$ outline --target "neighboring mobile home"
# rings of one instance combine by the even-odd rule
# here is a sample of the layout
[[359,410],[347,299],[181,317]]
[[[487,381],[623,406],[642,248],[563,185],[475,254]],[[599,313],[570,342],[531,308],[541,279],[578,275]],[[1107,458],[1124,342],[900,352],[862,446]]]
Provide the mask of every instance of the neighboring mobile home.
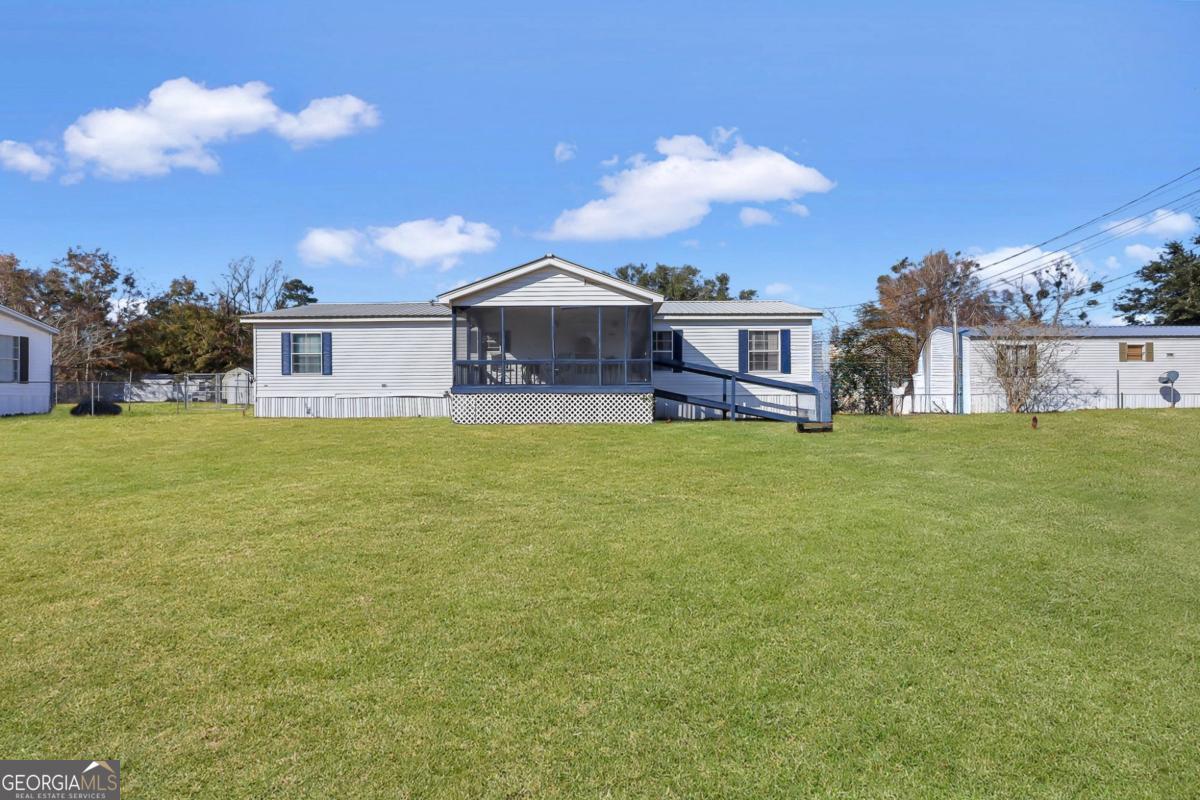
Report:
[[671,302],[652,291],[550,255],[443,293],[436,301],[347,304],[314,304],[249,316],[242,320],[254,328],[255,415],[269,417],[451,416],[456,422],[649,422],[655,417],[747,416],[802,422],[828,422],[827,372],[811,331],[821,312],[780,301]]
[[[1066,379],[1041,410],[1066,410],[1088,408],[1132,408],[1180,406],[1200,407],[1200,326],[1069,326],[1053,333],[1056,363]],[[1011,336],[997,337],[994,327],[960,328],[957,350],[950,327],[938,327],[923,344],[909,396],[896,399],[906,413],[974,413],[1006,411],[1006,396],[995,375],[996,348],[1024,348],[1029,352],[1029,344]],[[1173,386],[1159,380],[1171,371],[1179,375]],[[956,353],[960,377],[956,396],[954,371]]]
[[51,373],[52,337],[58,333],[57,329],[4,306],[0,306],[0,415],[47,413],[51,407]]

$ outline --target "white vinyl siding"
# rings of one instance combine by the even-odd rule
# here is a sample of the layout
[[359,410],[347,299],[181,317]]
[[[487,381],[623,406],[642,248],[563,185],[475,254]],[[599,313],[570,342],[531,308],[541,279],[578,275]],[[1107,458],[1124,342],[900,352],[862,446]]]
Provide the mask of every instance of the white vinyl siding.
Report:
[[575,275],[550,267],[523,275],[455,301],[459,306],[542,306],[649,305],[649,302],[597,284],[590,283]]
[[[1123,407],[1162,407],[1168,404],[1160,395],[1163,386],[1158,379],[1165,372],[1176,369],[1181,375],[1174,388],[1194,404],[1200,394],[1200,336],[1144,339],[1136,340],[1140,344],[1153,344],[1153,361],[1119,361],[1119,342],[1132,340],[1113,337],[1074,338],[1064,350],[1063,357],[1068,362],[1068,369],[1078,380],[1075,407],[1116,408],[1118,385]],[[994,378],[990,361],[986,356],[987,341],[971,339],[964,350],[969,356],[969,372],[965,384],[970,395],[971,412],[1003,411],[1002,391]],[[998,405],[996,395],[1002,398]]]
[[[52,335],[41,328],[29,324],[0,311],[0,348],[4,348],[6,343],[23,336],[29,339],[28,383],[19,383],[18,363],[13,362],[14,375],[12,381],[0,380],[0,415],[47,413],[50,409],[52,393],[50,382],[51,372]],[[13,352],[5,348],[0,354],[0,359]],[[6,364],[0,364],[0,374],[10,368]]]
[[925,342],[919,355],[917,371],[912,377],[913,393],[916,413],[949,413],[954,409],[953,396],[953,334],[947,330],[935,329]]
[[[732,371],[738,371],[738,330],[769,331],[776,333],[785,328],[791,329],[791,373],[786,374],[773,370],[755,374],[791,383],[812,384],[812,321],[807,319],[740,320],[727,318],[700,320],[655,320],[654,327],[656,331],[680,330],[683,340],[682,360]],[[810,395],[798,395],[775,388],[738,383],[739,404],[795,413],[798,401],[801,412],[815,413],[816,399]],[[721,399],[723,380],[686,372],[674,372],[668,367],[657,367],[653,374],[654,387],[680,393]],[[677,412],[673,403],[659,402],[660,412],[675,416]],[[715,416],[705,411],[704,416]]]
[[[299,321],[260,323],[254,325],[256,392],[257,399],[294,398],[442,397],[451,387],[451,341],[450,320],[324,322],[306,325]],[[318,368],[315,374],[282,375],[281,332],[315,334],[318,344]],[[323,330],[331,332],[333,356],[332,375],[325,376],[320,373],[320,334]]]

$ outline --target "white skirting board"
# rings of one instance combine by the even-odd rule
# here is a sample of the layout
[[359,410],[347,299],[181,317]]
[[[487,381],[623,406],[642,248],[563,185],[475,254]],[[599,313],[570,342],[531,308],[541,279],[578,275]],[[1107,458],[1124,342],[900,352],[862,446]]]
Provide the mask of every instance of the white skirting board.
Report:
[[652,393],[565,393],[533,392],[529,393],[476,393],[451,395],[451,415],[454,422],[465,424],[648,424],[653,421],[654,399]]
[[366,397],[343,396],[325,397],[266,397],[258,396],[255,403],[254,412],[255,417],[314,418],[340,418],[421,417],[446,417],[450,415],[450,405],[448,397],[396,396]]

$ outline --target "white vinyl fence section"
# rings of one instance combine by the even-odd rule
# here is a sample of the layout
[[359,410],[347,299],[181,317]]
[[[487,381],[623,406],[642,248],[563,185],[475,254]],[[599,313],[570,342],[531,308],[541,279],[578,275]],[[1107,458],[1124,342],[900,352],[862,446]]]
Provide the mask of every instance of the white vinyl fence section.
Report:
[[[1073,396],[1068,405],[1053,403],[1043,408],[1033,409],[1028,413],[1044,413],[1061,410],[1099,410],[1185,408],[1200,408],[1200,393],[1180,393],[1170,394],[1168,386],[1156,393],[1143,392],[1119,393],[1096,393],[1083,396]],[[952,414],[952,395],[943,393],[929,395],[896,395],[893,399],[894,413]],[[971,393],[970,398],[970,413],[1003,413],[1008,411],[1006,399],[1002,393]]]

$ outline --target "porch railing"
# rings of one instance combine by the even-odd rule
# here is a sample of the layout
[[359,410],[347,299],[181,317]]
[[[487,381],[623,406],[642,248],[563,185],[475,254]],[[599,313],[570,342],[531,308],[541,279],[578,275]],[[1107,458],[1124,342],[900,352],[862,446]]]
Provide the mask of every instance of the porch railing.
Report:
[[557,358],[536,360],[493,359],[489,360],[456,360],[454,370],[454,384],[460,386],[612,386],[651,384],[651,359],[611,360]]

